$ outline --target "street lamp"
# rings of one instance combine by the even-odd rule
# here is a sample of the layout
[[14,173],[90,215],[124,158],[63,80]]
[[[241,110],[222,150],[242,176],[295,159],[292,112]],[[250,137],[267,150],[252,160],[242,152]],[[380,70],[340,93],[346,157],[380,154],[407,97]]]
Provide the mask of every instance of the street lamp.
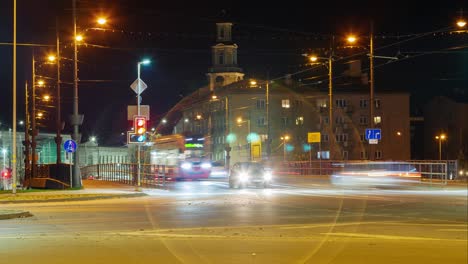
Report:
[[[139,117],[141,113],[140,110],[140,104],[141,84],[140,76],[141,70],[141,65],[146,65],[150,64],[150,60],[149,59],[145,59],[137,63],[137,80],[138,84],[137,99],[137,114]],[[141,185],[141,160],[140,162],[141,156],[141,144],[137,144],[137,189],[139,192]]]
[[248,133],[246,139],[247,143],[249,147],[248,146],[249,156],[249,161],[253,160],[252,159],[251,152],[251,142],[249,142],[250,137],[251,133],[251,130],[250,119],[248,119],[244,121],[242,118],[243,117],[238,117],[236,121],[238,125],[238,126],[242,126],[242,123],[247,123],[248,129]]
[[[266,112],[267,134],[267,157],[268,161],[270,159],[271,149],[271,145],[270,126],[270,122],[269,99],[270,98],[269,87],[270,80],[267,80],[265,83],[265,93],[266,103],[265,101],[266,108]],[[257,81],[255,80],[251,80],[250,82],[250,86],[255,86],[257,85]]]
[[289,135],[285,135],[281,137],[281,138],[283,145],[283,162],[287,161],[286,160],[286,142],[290,139]]
[[465,27],[466,23],[467,22],[463,19],[459,19],[456,24],[457,24],[458,27],[461,28]]
[[443,141],[447,139],[446,135],[445,134],[442,134],[435,136],[435,139],[439,141],[439,160],[441,160],[441,159],[442,154],[441,156],[442,149],[441,151],[442,141]]

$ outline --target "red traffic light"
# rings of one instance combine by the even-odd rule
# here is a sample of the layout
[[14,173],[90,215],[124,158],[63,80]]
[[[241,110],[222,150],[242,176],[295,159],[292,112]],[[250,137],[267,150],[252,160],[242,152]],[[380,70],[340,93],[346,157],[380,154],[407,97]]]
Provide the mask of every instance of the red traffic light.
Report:
[[7,178],[6,179],[11,177],[11,169],[3,169],[1,173],[1,175],[3,178]]

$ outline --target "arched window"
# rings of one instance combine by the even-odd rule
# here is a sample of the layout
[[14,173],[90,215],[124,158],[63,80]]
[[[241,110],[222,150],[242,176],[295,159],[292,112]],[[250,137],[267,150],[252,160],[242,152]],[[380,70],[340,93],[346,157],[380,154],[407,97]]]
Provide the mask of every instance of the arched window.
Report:
[[224,81],[224,77],[222,76],[217,76],[215,80],[216,85],[219,86],[223,86]]

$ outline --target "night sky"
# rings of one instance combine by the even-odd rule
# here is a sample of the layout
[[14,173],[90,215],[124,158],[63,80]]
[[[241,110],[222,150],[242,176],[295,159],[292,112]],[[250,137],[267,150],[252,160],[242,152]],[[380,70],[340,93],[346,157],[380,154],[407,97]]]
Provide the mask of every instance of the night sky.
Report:
[[[78,24],[81,29],[95,27],[94,20],[98,14],[108,15],[110,31],[87,30],[84,42],[101,46],[79,46],[79,53],[79,109],[86,117],[82,128],[83,140],[94,134],[102,145],[116,145],[124,139],[120,134],[128,129],[126,118],[126,106],[135,102],[135,95],[129,87],[136,77],[137,62],[143,58],[150,58],[153,64],[142,67],[142,79],[150,86],[142,95],[144,104],[151,105],[151,121],[157,124],[167,111],[184,96],[207,83],[205,74],[211,63],[211,47],[214,43],[215,22],[234,22],[233,39],[239,46],[238,62],[246,74],[245,78],[274,78],[305,70],[302,54],[328,47],[331,34],[338,38],[352,32],[362,37],[362,45],[367,45],[371,20],[374,24],[376,55],[391,56],[399,55],[400,60],[390,63],[385,60],[376,60],[376,93],[380,88],[411,92],[413,114],[420,114],[418,110],[424,101],[435,95],[448,95],[460,101],[468,101],[468,34],[450,34],[445,31],[413,39],[404,35],[435,31],[454,25],[455,20],[462,15],[468,17],[467,1],[444,1],[433,7],[425,1],[351,1],[326,1],[326,5],[318,1],[308,1],[308,6],[304,6],[304,1],[285,1],[279,4],[264,2],[225,1],[228,4],[196,1],[197,5],[181,3],[168,4],[169,1],[130,1],[126,0],[106,1],[77,0]],[[71,0],[53,1],[18,0],[18,43],[34,43],[54,45],[56,17],[59,22],[62,56],[72,59],[72,23]],[[0,45],[0,121],[3,125],[11,123],[12,109],[12,46]],[[32,48],[19,46],[18,50],[18,119],[24,119],[24,82],[30,81]],[[72,111],[72,62],[64,60],[62,64],[62,115],[66,122],[65,133],[71,132],[67,117]],[[12,0],[0,0],[0,42],[12,42]],[[323,71],[318,70],[292,76],[306,83],[309,78],[318,76],[318,80],[327,78]],[[40,131],[54,131],[54,109],[38,106],[51,112],[49,120],[43,123]],[[36,70],[39,75],[55,77],[55,70],[49,65],[43,65]],[[34,48],[36,57],[44,56],[56,47]],[[50,86],[47,93],[54,93],[54,86]],[[349,55],[350,50],[345,50],[340,56]],[[405,40],[409,40],[386,48],[381,48]]]

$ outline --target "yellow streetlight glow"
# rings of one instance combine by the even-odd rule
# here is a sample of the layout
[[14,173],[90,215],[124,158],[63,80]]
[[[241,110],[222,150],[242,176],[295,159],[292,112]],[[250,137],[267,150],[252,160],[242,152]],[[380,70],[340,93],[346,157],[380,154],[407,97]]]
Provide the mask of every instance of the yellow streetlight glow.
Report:
[[41,113],[40,111],[37,115],[38,117],[42,117],[43,115],[42,111]]
[[282,136],[281,139],[281,140],[285,140],[286,141],[290,139],[289,135],[284,135],[286,136]]
[[47,58],[49,62],[54,62],[56,60],[56,56],[51,54],[51,56],[50,54]]
[[107,23],[107,19],[103,17],[101,17],[97,19],[97,23],[100,25],[105,25]]
[[44,95],[43,98],[46,102],[47,101],[50,99],[50,96],[48,95]]
[[75,39],[77,40],[75,41],[83,41],[83,36],[81,35],[76,35]]
[[200,114],[197,114],[196,117],[196,119],[200,120],[202,117]]
[[39,80],[38,83],[39,86],[44,86],[45,82],[43,80]]
[[319,59],[318,58],[317,56],[313,56],[313,55],[309,57],[309,59],[311,62],[315,62]]
[[242,123],[242,117],[238,117],[237,119],[237,123]]
[[354,35],[349,35],[347,38],[347,42],[353,44],[351,43],[355,43],[357,39]]
[[403,134],[399,131],[398,130],[396,134],[399,136],[401,136]]
[[462,19],[458,20],[456,24],[457,24],[457,26],[461,28],[465,27],[466,23],[466,21]]
[[257,82],[255,80],[251,80],[250,83],[251,86],[253,86],[257,85]]

